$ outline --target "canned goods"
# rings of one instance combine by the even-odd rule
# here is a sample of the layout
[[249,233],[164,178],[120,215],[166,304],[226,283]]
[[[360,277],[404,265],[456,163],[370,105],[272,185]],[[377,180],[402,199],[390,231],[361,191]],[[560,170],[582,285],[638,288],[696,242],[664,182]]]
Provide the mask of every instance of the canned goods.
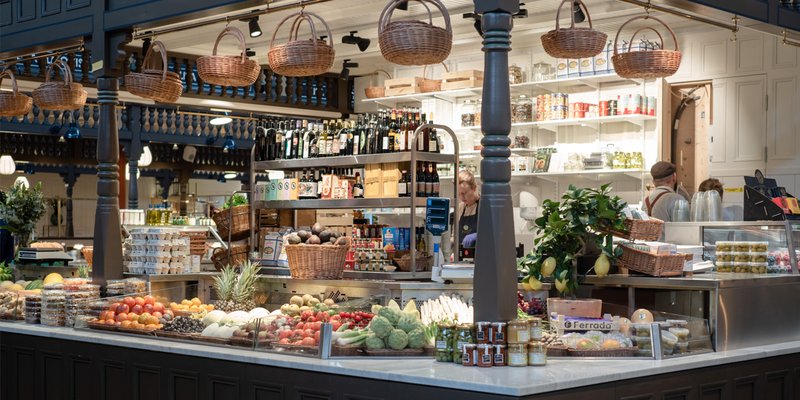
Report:
[[610,116],[614,116],[618,115],[618,101],[616,100],[609,100],[608,103],[608,115]]
[[649,96],[647,101],[648,104],[647,115],[654,116],[656,115],[656,112],[657,100],[655,96]]

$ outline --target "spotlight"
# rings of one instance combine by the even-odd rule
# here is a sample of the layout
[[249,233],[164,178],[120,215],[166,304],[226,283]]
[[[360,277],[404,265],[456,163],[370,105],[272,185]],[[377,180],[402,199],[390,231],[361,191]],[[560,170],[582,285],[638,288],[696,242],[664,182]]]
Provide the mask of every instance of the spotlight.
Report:
[[357,63],[350,62],[350,59],[345,59],[343,62],[343,68],[341,72],[340,73],[340,79],[343,80],[348,80],[349,78],[350,72],[349,68],[356,68],[360,65]]
[[229,135],[225,140],[223,147],[223,150],[226,152],[235,149],[236,146],[234,141]]
[[251,38],[255,38],[260,36],[262,35],[262,31],[258,23],[259,16],[256,16],[248,20],[249,32],[249,34]]
[[217,110],[211,109],[222,113],[221,115],[213,118],[208,122],[212,125],[218,126],[219,125],[224,125],[232,122],[232,118],[228,116],[230,115],[230,110]]
[[172,149],[174,151],[180,150],[179,149],[179,147],[177,143],[175,144],[173,144]]
[[575,23],[580,23],[584,21],[585,21],[586,17],[583,11],[579,2],[574,2],[573,5],[573,12]]
[[397,7],[397,9],[405,11],[409,10],[408,9],[408,1],[402,1]]
[[233,172],[227,172],[222,176],[226,179],[234,179],[237,177],[237,173]]
[[483,33],[481,23],[481,16],[480,14],[470,13],[465,13],[461,15],[463,19],[474,19],[474,23],[473,24],[474,28],[480,36],[483,36]]
[[370,43],[370,39],[360,37],[354,35],[359,31],[350,31],[349,35],[342,37],[342,43],[349,44],[353,44],[357,45],[360,51],[363,52],[369,47]]
[[79,139],[81,136],[80,131],[77,125],[77,123],[73,122],[71,122],[68,129],[67,130],[65,135],[66,139]]
[[60,135],[58,142],[61,143],[65,143],[66,141],[65,137],[62,135],[61,137]]
[[151,38],[148,37],[148,38],[143,39],[142,50],[142,57],[144,57],[149,49],[151,45]]
[[246,48],[245,52],[247,57],[252,57],[256,56],[256,51],[251,49],[252,48]]

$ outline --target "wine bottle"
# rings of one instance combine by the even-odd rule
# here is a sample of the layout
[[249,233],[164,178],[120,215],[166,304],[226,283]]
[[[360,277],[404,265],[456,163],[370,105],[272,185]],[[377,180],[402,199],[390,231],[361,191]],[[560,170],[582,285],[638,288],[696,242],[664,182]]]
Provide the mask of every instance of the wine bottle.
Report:
[[425,180],[425,197],[429,197],[433,196],[433,163],[427,163],[427,169],[424,174]]
[[[429,144],[429,128],[424,128],[419,134],[417,138],[417,150],[421,152],[427,152]],[[423,112],[421,119],[422,118],[421,122],[422,126],[427,124],[425,115]]]
[[361,182],[361,178],[360,173],[356,172],[355,177],[355,182],[353,186],[352,193],[352,197],[355,198],[363,198],[364,196],[364,190],[363,186]]
[[[439,153],[439,142],[437,134],[435,128],[429,128],[429,141],[428,148],[426,151],[435,153]],[[433,124],[433,113],[430,113],[428,121],[429,124]]]
[[417,167],[416,178],[416,187],[415,189],[417,197],[425,197],[425,188],[423,168],[423,163],[418,163]]
[[432,183],[432,189],[431,196],[434,197],[439,197],[440,193],[440,179],[438,174],[437,167],[435,163],[431,163],[433,164],[432,171],[431,179]]
[[407,197],[411,194],[408,193],[407,170],[403,170],[399,181],[397,185],[398,193],[399,197]]
[[284,150],[283,159],[292,159],[292,136],[293,132],[292,127],[292,123],[288,121],[285,126],[284,137],[283,136]]

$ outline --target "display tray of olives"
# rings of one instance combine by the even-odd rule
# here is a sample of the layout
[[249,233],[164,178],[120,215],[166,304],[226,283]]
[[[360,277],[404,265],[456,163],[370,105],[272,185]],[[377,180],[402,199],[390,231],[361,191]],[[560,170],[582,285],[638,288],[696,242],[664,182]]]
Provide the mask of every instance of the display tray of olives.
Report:
[[167,332],[172,332],[180,334],[198,334],[202,332],[205,327],[202,320],[184,316],[178,316],[163,325],[162,331]]

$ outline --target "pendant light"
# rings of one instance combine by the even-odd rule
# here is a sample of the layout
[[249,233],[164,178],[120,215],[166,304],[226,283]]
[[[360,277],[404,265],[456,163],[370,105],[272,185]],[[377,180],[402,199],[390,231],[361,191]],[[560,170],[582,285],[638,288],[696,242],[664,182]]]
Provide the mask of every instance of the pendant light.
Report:
[[20,176],[16,178],[14,185],[20,185],[24,187],[25,189],[29,189],[30,188],[30,184],[28,180],[25,176]]
[[138,166],[141,167],[145,167],[149,166],[152,162],[153,159],[152,154],[149,148],[149,145],[144,145],[142,153],[138,162]]
[[14,160],[11,155],[4,155],[0,157],[0,175],[12,175],[16,169],[16,165]]
[[[128,163],[126,163],[125,168],[125,175],[126,179],[130,177],[130,164]],[[138,167],[136,173],[136,179],[138,180],[140,176],[141,171]]]

